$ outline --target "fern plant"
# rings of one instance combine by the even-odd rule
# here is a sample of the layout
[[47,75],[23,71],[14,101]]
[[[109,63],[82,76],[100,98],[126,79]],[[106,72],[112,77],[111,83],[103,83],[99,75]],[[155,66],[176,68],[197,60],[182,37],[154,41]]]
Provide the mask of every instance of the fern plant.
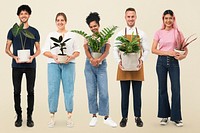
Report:
[[53,42],[54,46],[49,49],[52,49],[56,47],[60,47],[61,54],[58,55],[65,55],[64,50],[64,49],[68,49],[66,47],[66,42],[70,40],[72,38],[69,38],[63,41],[63,37],[61,36],[60,35],[58,39],[53,37],[51,37],[49,38],[55,42],[54,44]]
[[[18,34],[20,36],[21,46],[22,44],[22,49],[25,49],[26,40],[27,38],[34,39],[35,39],[34,35],[26,29],[23,29],[24,25],[24,23],[21,23],[19,26],[16,22],[13,26],[11,32],[12,30],[12,34],[13,34],[15,38]],[[22,34],[26,37],[24,39],[23,41]]]
[[124,54],[133,53],[138,53],[140,50],[140,45],[139,47],[140,39],[137,35],[132,34],[132,37],[130,42],[125,36],[119,36],[115,39],[119,41],[119,42],[116,43],[121,45],[117,45],[116,48],[117,46],[119,50],[124,52]]
[[100,53],[101,48],[105,45],[109,38],[112,37],[113,33],[114,35],[114,32],[117,28],[117,26],[112,26],[111,28],[109,27],[105,28],[100,32],[96,32],[92,35],[88,35],[86,32],[79,30],[73,30],[70,32],[74,32],[79,34],[86,38],[86,39],[88,42],[89,47],[91,48],[92,52],[96,52]]

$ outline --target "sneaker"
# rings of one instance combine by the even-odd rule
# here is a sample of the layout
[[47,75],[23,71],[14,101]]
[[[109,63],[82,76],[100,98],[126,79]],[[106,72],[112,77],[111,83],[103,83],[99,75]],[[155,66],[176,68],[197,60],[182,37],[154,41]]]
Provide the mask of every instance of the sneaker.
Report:
[[22,125],[22,115],[17,115],[17,118],[15,122],[15,126],[17,127],[21,127]]
[[50,114],[50,121],[48,122],[48,126],[49,128],[53,128],[55,126],[54,115],[55,114]]
[[120,122],[120,127],[126,127],[127,122],[127,118],[122,118],[122,120]]
[[139,127],[143,127],[143,123],[140,117],[136,117],[135,120],[136,125]]
[[74,125],[71,117],[70,116],[67,120],[67,127],[72,128],[73,126]]
[[167,125],[168,121],[168,118],[162,118],[161,122],[160,120],[160,125],[164,125],[162,126]]
[[33,123],[32,117],[33,116],[29,115],[27,117],[27,126],[29,127],[33,127],[34,125],[34,121]]
[[177,127],[182,127],[183,126],[183,122],[181,121],[174,121],[174,122]]
[[108,119],[104,119],[104,124],[108,125],[114,128],[118,126],[117,125],[111,118],[106,118]]
[[97,123],[97,117],[92,117],[92,118],[89,124],[90,127],[95,127]]

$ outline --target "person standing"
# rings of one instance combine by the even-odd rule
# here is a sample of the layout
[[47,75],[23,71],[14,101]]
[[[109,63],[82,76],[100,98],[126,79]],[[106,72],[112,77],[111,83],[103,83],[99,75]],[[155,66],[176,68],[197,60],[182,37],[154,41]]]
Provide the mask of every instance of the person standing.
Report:
[[[33,127],[34,123],[32,119],[32,115],[34,107],[34,89],[36,73],[36,59],[35,59],[40,53],[40,37],[39,33],[37,29],[29,25],[28,21],[32,12],[30,7],[27,5],[20,5],[22,6],[18,7],[17,14],[19,18],[20,24],[24,23],[24,27],[22,28],[27,30],[33,34],[35,39],[33,39],[27,38],[22,34],[20,37],[20,35],[14,36],[12,32],[12,28],[8,31],[7,38],[6,47],[5,51],[11,58],[12,56],[12,77],[14,89],[14,105],[17,116],[17,118],[15,122],[15,126],[17,127],[21,127],[22,125],[22,118],[21,97],[21,83],[23,75],[24,74],[26,75],[27,87],[27,93],[28,91],[27,99],[27,103],[28,107],[27,108],[27,126],[29,127]],[[30,52],[31,56],[30,56],[28,61],[26,62],[20,62],[20,60],[18,56],[17,51],[22,49],[22,45],[20,44],[21,38],[19,37],[25,38],[26,38],[26,39],[25,44],[25,49],[30,49]],[[11,46],[13,46],[13,50],[11,52]],[[36,51],[33,51],[35,47]]]
[[[96,126],[97,122],[97,112],[100,116],[104,116],[104,123],[112,127],[117,127],[117,125],[109,116],[109,101],[108,88],[107,69],[107,65],[106,58],[109,52],[110,46],[109,42],[106,43],[100,50],[102,54],[99,58],[93,58],[92,54],[90,53],[92,52],[90,47],[88,44],[87,40],[85,40],[84,47],[85,52],[86,56],[85,70],[84,70],[86,82],[87,92],[88,97],[89,113],[92,114],[92,118],[89,124],[89,126],[93,127]],[[99,32],[100,24],[99,22],[100,20],[99,14],[96,12],[91,12],[87,18],[86,17],[86,22],[94,36],[95,36],[95,32]]]
[[[50,120],[48,124],[48,127],[54,127],[55,123],[54,117],[58,107],[58,102],[60,86],[60,81],[62,81],[63,89],[64,96],[65,108],[67,112],[67,126],[72,128],[73,124],[72,118],[73,106],[74,87],[75,77],[75,58],[79,56],[80,53],[79,46],[76,41],[76,35],[66,29],[67,19],[66,15],[61,12],[56,15],[55,22],[57,27],[57,31],[51,32],[47,37],[42,52],[44,56],[48,57],[48,100],[50,116]],[[58,54],[62,53],[61,52],[65,53],[67,57],[64,63],[59,62],[58,58]],[[62,40],[59,44],[55,44],[56,42],[50,38],[58,38],[58,41],[62,38]],[[61,48],[62,45],[66,45],[63,47],[63,52]],[[65,49],[64,49],[65,46],[67,48]]]
[[[161,125],[166,125],[168,122],[168,117],[170,117],[170,120],[175,122],[176,126],[180,127],[183,126],[181,113],[180,92],[180,73],[179,60],[185,59],[188,53],[188,52],[187,48],[183,49],[186,51],[183,55],[178,53],[173,50],[180,47],[180,44],[184,41],[184,37],[183,35],[178,28],[176,24],[175,16],[172,10],[167,10],[163,12],[162,18],[163,24],[161,29],[160,29],[155,33],[153,42],[152,47],[152,53],[158,55],[156,67],[156,69],[158,80],[158,118],[162,118],[160,122]],[[171,90],[172,94],[171,105],[171,109],[170,106],[168,97],[167,84],[167,76],[169,72],[169,76],[171,83]]]
[[141,41],[140,43],[142,54],[141,58],[139,60],[138,71],[123,71],[122,61],[119,54],[119,50],[115,45],[113,50],[114,57],[116,61],[118,64],[117,78],[120,82],[121,88],[121,108],[122,118],[120,122],[120,126],[125,128],[128,120],[129,95],[130,91],[130,85],[132,84],[134,113],[136,125],[139,127],[143,127],[143,122],[141,118],[141,106],[142,104],[141,99],[141,95],[142,81],[144,81],[143,61],[144,61],[147,56],[149,52],[149,48],[146,35],[144,32],[136,27],[135,24],[137,18],[136,11],[134,8],[127,8],[125,12],[125,18],[127,26],[119,32],[116,36],[115,40],[115,44],[119,45],[120,41],[116,40],[117,37],[126,35],[126,37],[131,36],[133,32],[134,34],[139,36]]

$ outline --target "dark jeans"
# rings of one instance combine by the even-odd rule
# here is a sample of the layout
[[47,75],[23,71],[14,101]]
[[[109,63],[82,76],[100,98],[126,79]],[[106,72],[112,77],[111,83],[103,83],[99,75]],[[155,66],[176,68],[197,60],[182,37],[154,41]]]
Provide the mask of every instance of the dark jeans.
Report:
[[27,113],[28,115],[32,115],[34,103],[34,87],[35,81],[36,69],[34,68],[13,68],[12,71],[12,75],[14,90],[14,94],[15,110],[18,115],[21,115],[22,111],[21,106],[21,83],[23,75],[24,72],[26,76],[27,86],[27,93],[28,91],[27,100],[28,105],[27,109]]
[[133,98],[133,102],[134,116],[137,117],[141,117],[141,93],[142,81],[120,81],[121,87],[121,108],[122,116],[123,118],[127,118],[128,116],[129,99],[130,87],[130,83],[132,82]]
[[[180,73],[179,62],[175,58],[168,56],[158,56],[156,70],[157,71],[159,91],[158,116],[160,118],[164,118],[171,117],[172,122],[173,121],[177,120],[181,120],[181,114],[180,95]],[[171,110],[170,107],[168,96],[167,85],[167,76],[169,72],[169,76],[171,83],[171,90],[172,94],[171,103]]]

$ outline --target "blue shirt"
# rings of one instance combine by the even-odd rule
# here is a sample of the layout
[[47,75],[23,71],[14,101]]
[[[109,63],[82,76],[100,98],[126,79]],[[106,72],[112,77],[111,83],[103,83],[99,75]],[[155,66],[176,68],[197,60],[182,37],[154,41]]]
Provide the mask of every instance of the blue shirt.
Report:
[[[34,55],[34,50],[35,42],[39,42],[40,40],[40,36],[38,30],[33,27],[30,26],[26,29],[34,35],[35,39],[26,38],[25,49],[30,49],[30,54],[33,55]],[[20,35],[17,35],[15,38],[14,35],[12,33],[12,28],[11,28],[8,33],[7,35],[7,39],[12,41],[13,47],[13,55],[17,56],[17,50],[22,50],[22,45],[20,37]],[[36,68],[36,59],[34,58],[32,62],[33,63],[16,63],[16,62],[13,58],[12,63],[12,67],[15,68]],[[25,37],[22,33],[21,36],[22,34],[22,39],[24,42]]]

